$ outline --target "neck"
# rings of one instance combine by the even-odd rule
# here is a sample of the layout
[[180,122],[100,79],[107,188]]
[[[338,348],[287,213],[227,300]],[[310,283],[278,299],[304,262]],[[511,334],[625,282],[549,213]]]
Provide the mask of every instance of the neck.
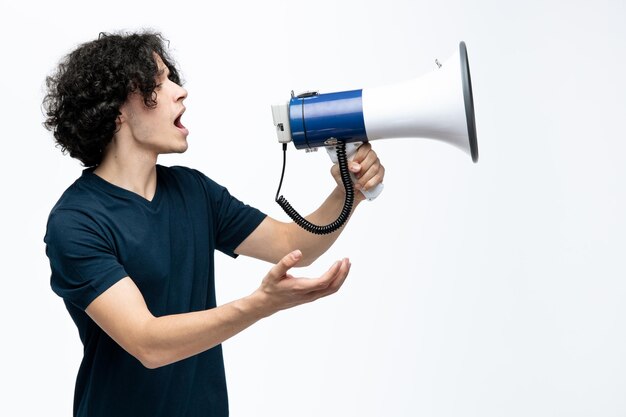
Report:
[[157,185],[156,164],[158,155],[154,154],[133,152],[128,149],[124,150],[119,141],[114,140],[107,147],[102,161],[93,172],[108,182],[137,194],[150,201],[152,200],[155,194]]

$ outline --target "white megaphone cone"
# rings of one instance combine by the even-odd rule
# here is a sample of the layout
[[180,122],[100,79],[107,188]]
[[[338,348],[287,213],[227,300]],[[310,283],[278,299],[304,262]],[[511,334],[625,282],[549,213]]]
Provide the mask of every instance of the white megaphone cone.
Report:
[[399,138],[426,138],[439,140],[457,147],[469,154],[476,163],[478,159],[478,152],[472,90],[468,59],[465,44],[461,42],[458,50],[437,69],[423,76],[404,82],[388,86],[362,89],[363,117],[368,140]]

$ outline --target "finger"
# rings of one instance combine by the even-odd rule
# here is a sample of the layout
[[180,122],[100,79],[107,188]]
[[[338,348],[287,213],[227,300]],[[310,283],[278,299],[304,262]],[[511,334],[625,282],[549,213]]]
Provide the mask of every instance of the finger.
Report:
[[355,154],[349,164],[349,168],[351,172],[356,173],[362,171],[363,167],[362,168],[363,163],[367,158],[370,153],[372,152],[370,143],[363,143],[357,150]]
[[338,272],[333,280],[328,287],[328,288],[322,291],[323,295],[328,295],[337,292],[341,286],[342,286],[350,272],[351,264],[348,258],[344,259]]
[[359,164],[362,162],[371,151],[371,144],[367,142],[361,145],[357,150],[353,158],[353,161]]
[[371,150],[357,163],[353,161],[351,164],[350,169],[356,176],[358,178],[369,170],[374,164],[379,163],[378,157],[375,151]]
[[318,278],[308,280],[309,288],[307,292],[316,292],[323,291],[331,287],[333,283],[338,279],[342,279],[344,274],[346,273],[346,269],[349,262],[348,258],[344,258],[342,261],[338,261],[334,263],[328,271]]
[[358,181],[357,189],[362,189],[366,190],[370,189],[383,182],[385,171],[385,167],[379,164],[376,164],[369,169]]
[[310,302],[315,300],[335,293],[341,288],[350,272],[351,264],[348,259],[344,259],[341,264],[338,273],[334,277],[327,287],[317,291],[314,291],[308,294],[310,297]]
[[375,152],[371,151],[366,158],[361,164],[361,168],[359,173],[355,175],[358,181],[357,182],[360,187],[364,186],[365,184],[375,176],[380,168],[381,164]]
[[285,256],[276,264],[272,267],[268,275],[276,279],[280,279],[286,275],[288,270],[295,266],[303,256],[300,250],[295,250]]
[[297,278],[288,282],[284,281],[290,285],[292,290],[304,294],[324,289],[328,287],[336,275],[340,270],[342,262],[341,261],[337,261],[321,276],[317,278]]

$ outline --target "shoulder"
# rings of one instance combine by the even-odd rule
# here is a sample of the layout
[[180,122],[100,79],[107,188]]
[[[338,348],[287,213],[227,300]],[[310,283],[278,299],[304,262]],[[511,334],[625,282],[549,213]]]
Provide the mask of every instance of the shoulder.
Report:
[[59,199],[52,208],[49,216],[49,220],[63,218],[69,216],[75,217],[81,214],[85,215],[89,214],[93,214],[98,211],[97,208],[102,205],[101,199],[97,198],[98,191],[93,186],[88,176],[84,174],[65,190]]
[[78,234],[103,234],[105,221],[110,203],[105,198],[106,194],[102,193],[90,178],[88,174],[84,174],[65,190],[65,191],[50,211],[47,222],[45,242],[66,240]]

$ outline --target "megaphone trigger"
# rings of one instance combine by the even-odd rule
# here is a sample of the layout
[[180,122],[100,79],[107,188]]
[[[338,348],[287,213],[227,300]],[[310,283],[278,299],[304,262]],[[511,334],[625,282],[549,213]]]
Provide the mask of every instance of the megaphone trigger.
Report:
[[[384,185],[381,183],[375,187],[367,190],[361,189],[360,192],[365,196],[368,201],[372,201],[377,198],[384,189]],[[346,154],[348,161],[352,161],[358,149],[363,143],[361,142],[354,142],[346,144]],[[325,146],[327,152],[331,160],[334,164],[338,163],[337,151],[335,146]],[[358,182],[354,174],[350,172],[350,176],[353,182],[354,183]]]

